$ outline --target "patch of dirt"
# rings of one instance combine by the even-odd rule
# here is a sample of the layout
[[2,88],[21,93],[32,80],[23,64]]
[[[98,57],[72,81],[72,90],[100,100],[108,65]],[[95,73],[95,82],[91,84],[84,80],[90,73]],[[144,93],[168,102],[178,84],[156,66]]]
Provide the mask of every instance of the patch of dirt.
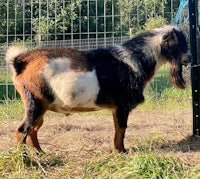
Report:
[[[128,127],[126,132],[125,145],[126,148],[136,150],[138,146],[145,150],[145,148],[161,152],[173,152],[183,160],[189,163],[200,163],[199,156],[200,158],[200,138],[191,137],[192,133],[192,109],[183,109],[171,111],[161,111],[157,110],[153,111],[141,110],[137,109],[130,114],[128,122]],[[110,153],[113,149],[114,127],[112,118],[112,114],[105,113],[105,115],[96,113],[84,114],[74,114],[69,116],[59,115],[55,113],[51,113],[46,115],[44,123],[39,132],[39,139],[41,146],[46,153],[55,152],[63,156],[71,155],[82,157],[94,157],[97,151],[101,150],[105,153]],[[0,151],[12,150],[15,146],[15,136],[14,132],[16,127],[20,121],[9,122],[5,121],[1,121],[0,124],[1,128],[0,135],[1,138],[0,143]]]

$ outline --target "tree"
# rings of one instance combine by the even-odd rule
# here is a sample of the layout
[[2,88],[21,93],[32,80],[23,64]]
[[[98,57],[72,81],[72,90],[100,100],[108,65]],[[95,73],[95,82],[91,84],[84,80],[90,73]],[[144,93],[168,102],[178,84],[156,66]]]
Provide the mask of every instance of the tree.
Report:
[[21,6],[19,6],[13,2],[7,3],[7,1],[3,0],[0,4],[0,22],[1,20],[0,27],[0,43],[10,42],[14,40],[15,40],[15,34],[21,33],[23,30],[23,20],[22,22],[23,17],[22,13],[18,13],[22,11],[22,10]]
[[60,40],[74,38],[88,38],[117,36],[121,36],[133,34],[133,35],[143,30],[148,19],[163,17],[167,23],[171,22],[171,9],[175,12],[179,4],[179,0],[173,0],[173,7],[171,1],[165,0],[92,0],[61,0],[63,1],[55,0],[8,0],[1,0],[0,5],[0,43],[11,42],[18,39],[24,41],[29,39],[32,41]]
[[[145,27],[146,22],[150,19],[162,17],[164,18],[166,23],[170,23],[171,21],[171,13],[177,12],[175,10],[177,9],[180,1],[178,0],[174,0],[172,6],[173,4],[173,8],[171,8],[171,1],[163,0],[134,0],[136,1],[128,0],[117,0],[117,6],[121,16],[122,16],[121,20],[118,26],[118,29],[123,28],[127,30],[129,26],[129,31],[132,35],[136,34],[144,29]],[[173,10],[172,12],[170,11]]]
[[34,4],[33,7],[34,14],[33,21],[33,31],[36,33],[35,40],[39,41],[44,40],[58,40],[63,38],[62,34],[68,32],[68,33],[77,31],[78,25],[79,24],[74,24],[73,21],[77,20],[78,16],[78,12],[80,4],[80,0],[75,0],[77,1],[68,2],[70,1],[65,1],[64,3],[61,1],[47,1],[41,5],[39,2]]

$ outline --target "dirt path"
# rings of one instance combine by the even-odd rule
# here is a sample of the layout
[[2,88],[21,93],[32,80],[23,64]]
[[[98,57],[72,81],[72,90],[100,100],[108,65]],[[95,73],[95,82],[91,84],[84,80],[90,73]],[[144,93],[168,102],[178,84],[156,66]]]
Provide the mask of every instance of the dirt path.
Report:
[[[151,146],[152,150],[159,150],[159,152],[168,152],[173,151],[178,156],[186,162],[193,163],[200,163],[200,140],[191,138],[192,130],[192,115],[191,108],[187,110],[179,110],[167,112],[135,110],[129,117],[128,128],[126,133],[125,144],[126,148],[135,150],[135,146],[143,148]],[[90,157],[95,155],[96,151],[100,149],[109,153],[113,150],[113,144],[114,128],[112,119],[112,115],[107,112],[103,114],[96,113],[84,114],[75,114],[68,116],[64,116],[59,114],[49,113],[46,115],[44,124],[39,133],[39,140],[44,151],[49,152],[56,152],[62,155],[77,155],[85,157]],[[19,121],[10,122],[6,121],[0,121],[1,130],[0,133],[0,152],[14,149],[14,143],[15,145],[14,131]]]

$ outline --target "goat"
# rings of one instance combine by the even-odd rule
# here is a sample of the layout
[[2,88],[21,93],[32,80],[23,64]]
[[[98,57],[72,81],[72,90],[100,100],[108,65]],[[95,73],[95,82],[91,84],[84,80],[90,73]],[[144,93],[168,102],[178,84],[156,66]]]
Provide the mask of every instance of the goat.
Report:
[[21,96],[25,109],[25,114],[24,118],[16,130],[17,144],[21,141],[26,142],[31,146],[36,148],[37,150],[42,151],[37,138],[37,133],[43,122],[43,116],[47,110],[53,111],[66,114],[76,112],[94,111],[104,109],[108,109],[112,111],[113,115],[115,130],[114,144],[115,148],[118,152],[126,152],[124,145],[124,140],[128,117],[131,110],[144,101],[143,91],[156,72],[164,63],[170,63],[170,72],[172,81],[179,89],[186,89],[186,83],[182,74],[182,66],[190,64],[192,57],[186,39],[182,31],[176,27],[171,25],[160,28],[158,28],[142,33],[135,37],[120,45],[85,51],[80,51],[72,48],[64,47],[45,48],[28,51],[26,48],[13,46],[7,50],[6,59],[13,73],[13,79],[15,87]]

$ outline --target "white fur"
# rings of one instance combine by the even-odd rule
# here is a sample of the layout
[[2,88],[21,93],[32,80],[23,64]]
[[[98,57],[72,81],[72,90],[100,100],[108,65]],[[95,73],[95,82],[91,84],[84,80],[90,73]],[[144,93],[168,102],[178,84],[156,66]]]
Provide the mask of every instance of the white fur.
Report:
[[163,34],[161,33],[159,34],[155,35],[157,36],[151,37],[151,38],[147,40],[147,46],[146,50],[144,47],[144,49],[146,52],[147,54],[147,50],[151,50],[150,54],[151,53],[153,53],[154,57],[155,57],[154,59],[156,60],[156,64],[155,73],[157,72],[162,65],[166,63],[166,60],[162,58],[164,57],[161,56],[161,44],[163,41]]
[[158,33],[164,33],[164,34],[172,31],[172,29],[174,29],[178,31],[180,31],[178,27],[177,26],[169,25],[165,25],[164,27],[152,29],[155,31],[158,31]]
[[42,72],[42,74],[48,82],[53,91],[53,92],[55,96],[55,100],[52,105],[57,108],[58,112],[65,112],[69,111],[73,108],[77,108],[75,107],[82,108],[80,107],[87,108],[99,108],[99,107],[95,105],[95,103],[97,96],[99,92],[99,86],[95,70],[91,71],[83,72],[78,72],[70,69],[70,63],[69,59],[65,58],[57,58],[59,59],[54,59],[50,61],[50,63],[46,65],[46,66]]
[[124,47],[119,45],[120,46],[117,46],[115,47],[117,51],[118,51],[121,58],[119,59],[118,57],[118,60],[120,60],[124,63],[128,65],[130,68],[131,66],[132,71],[135,72],[139,72],[139,68],[136,66],[139,64],[132,63],[131,58],[132,58],[130,53],[129,50]]
[[[157,35],[150,37],[146,39],[146,48],[144,45],[143,50],[143,51],[145,54],[149,54],[148,53],[153,55],[155,60],[156,60],[156,63],[154,75],[155,75],[162,65],[166,63],[167,62],[161,54],[161,45],[163,42],[163,36],[169,32],[176,27],[172,26],[169,25],[162,28],[158,28],[153,30],[153,31],[157,31]],[[147,82],[146,86],[148,86],[153,78],[151,78],[151,80]]]
[[26,53],[28,49],[26,47],[22,46],[13,46],[9,47],[6,53],[6,55],[5,59],[9,65],[14,75],[16,74],[15,67],[14,69],[13,63],[12,65],[14,59],[21,54]]

